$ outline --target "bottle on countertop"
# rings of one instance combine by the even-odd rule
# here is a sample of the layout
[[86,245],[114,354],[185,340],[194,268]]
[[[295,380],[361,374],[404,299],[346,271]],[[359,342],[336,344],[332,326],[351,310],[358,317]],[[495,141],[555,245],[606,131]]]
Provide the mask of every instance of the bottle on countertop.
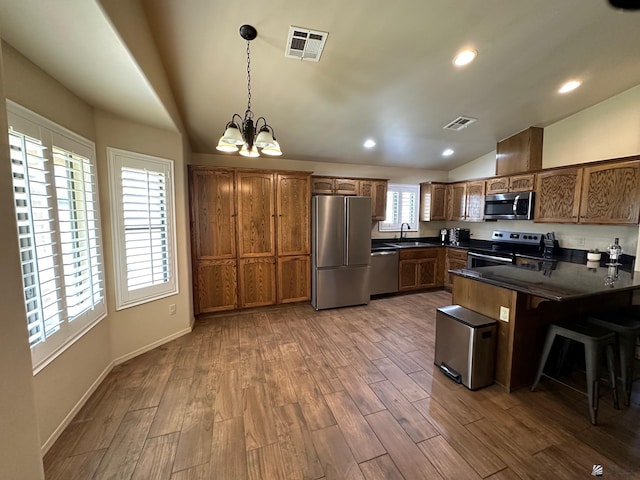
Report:
[[619,238],[615,238],[613,244],[609,246],[608,251],[610,263],[617,263],[620,259],[622,253],[622,249],[620,245],[619,244]]

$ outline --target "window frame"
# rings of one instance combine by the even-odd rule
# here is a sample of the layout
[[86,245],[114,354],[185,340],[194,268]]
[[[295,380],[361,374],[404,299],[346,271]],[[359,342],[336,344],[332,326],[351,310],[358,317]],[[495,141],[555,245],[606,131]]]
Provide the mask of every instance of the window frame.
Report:
[[[112,224],[112,244],[116,309],[117,311],[147,303],[179,293],[177,258],[177,249],[175,211],[175,191],[174,162],[168,159],[111,147],[107,147],[108,166]],[[121,174],[123,168],[127,168],[165,174],[166,181],[166,236],[169,244],[167,250],[169,258],[167,264],[169,280],[146,287],[135,289],[129,289],[127,272],[126,239],[126,228],[124,222],[124,216],[123,188]]]
[[[410,222],[405,222],[410,224],[411,228],[405,230],[403,231],[418,232],[419,230],[419,212],[420,208],[419,204],[420,198],[420,186],[413,184],[401,184],[389,183],[387,190],[387,196],[385,200],[387,203],[387,215],[391,214],[388,207],[389,197],[395,193],[406,193],[404,192],[412,193],[415,197],[416,204],[414,214],[414,219]],[[378,224],[378,231],[383,232],[396,232],[401,231],[402,222],[396,223],[388,223],[385,221],[380,221]]]
[[[46,367],[75,342],[107,316],[105,269],[100,214],[99,186],[95,147],[93,142],[7,99],[8,138],[13,135],[42,145],[40,158],[44,159],[46,181],[39,186],[46,188],[49,213],[48,222],[51,226],[47,233],[52,241],[44,246],[53,250],[50,269],[55,272],[53,279],[56,284],[60,321],[50,332],[46,332],[45,317],[41,320],[44,331],[39,335],[44,339],[30,345],[33,371],[34,375]],[[80,223],[87,224],[81,229],[62,230],[62,225],[66,222],[60,219],[61,208],[58,189],[63,187],[57,183],[60,169],[82,175],[82,197],[78,202],[84,209],[73,209],[73,215],[80,211],[85,214]],[[73,238],[74,246],[84,242],[85,256],[80,259],[88,264],[89,277],[67,284],[70,270],[65,271],[64,262],[69,259],[70,252],[65,250],[63,237],[70,234]],[[39,234],[34,223],[38,220],[33,214],[34,200],[29,190],[39,182],[26,179],[29,216],[28,222],[33,230],[34,242],[30,247],[33,251],[38,272],[44,267],[36,262],[43,244],[35,239]],[[69,315],[69,301],[73,288],[89,284],[89,307],[84,307],[72,319]],[[61,153],[83,165],[81,171],[77,172],[59,164],[55,157]],[[30,326],[27,316],[28,310],[24,279],[24,272],[21,279],[24,294],[26,327]],[[38,290],[37,299],[41,313],[44,308],[45,295]],[[28,153],[24,150],[24,171],[28,172],[30,168],[27,158]],[[17,199],[16,182],[12,179],[14,203]],[[77,231],[82,231],[85,236],[75,236]],[[74,226],[79,226],[78,218],[74,219]],[[37,272],[39,290],[42,285]],[[72,254],[77,263],[77,251]],[[77,276],[82,272],[78,270],[72,273]],[[18,226],[17,215],[14,220]]]

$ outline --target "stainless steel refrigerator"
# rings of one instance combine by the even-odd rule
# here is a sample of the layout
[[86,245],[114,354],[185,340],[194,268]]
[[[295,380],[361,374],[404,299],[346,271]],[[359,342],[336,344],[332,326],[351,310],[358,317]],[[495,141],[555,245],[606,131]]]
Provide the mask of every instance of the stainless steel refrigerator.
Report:
[[312,306],[317,310],[354,305],[367,304],[370,298],[369,283],[371,240],[371,197],[335,196],[313,196],[312,201]]

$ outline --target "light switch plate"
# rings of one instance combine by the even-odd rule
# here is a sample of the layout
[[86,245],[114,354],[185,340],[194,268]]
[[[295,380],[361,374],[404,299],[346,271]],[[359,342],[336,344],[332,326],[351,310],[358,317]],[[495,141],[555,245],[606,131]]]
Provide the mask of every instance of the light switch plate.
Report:
[[509,315],[510,309],[507,307],[501,306],[500,309],[500,314],[499,316],[500,320],[507,322],[509,321]]

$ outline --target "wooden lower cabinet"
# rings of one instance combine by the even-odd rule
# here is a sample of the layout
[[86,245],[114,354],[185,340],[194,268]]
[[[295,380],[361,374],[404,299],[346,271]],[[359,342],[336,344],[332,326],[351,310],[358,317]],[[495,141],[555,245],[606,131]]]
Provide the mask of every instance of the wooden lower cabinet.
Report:
[[196,281],[195,290],[197,292],[195,310],[196,314],[212,312],[235,309],[238,305],[237,284],[237,272],[235,259],[226,259],[222,260],[200,261],[196,266],[196,273],[195,277]]
[[450,270],[462,269],[466,268],[467,262],[467,250],[461,249],[452,248],[446,247],[446,254],[444,276],[444,286],[450,288],[452,287],[452,276],[447,272]]
[[310,255],[299,256],[279,257],[277,270],[278,282],[277,302],[278,304],[302,301],[310,300]]
[[271,305],[276,303],[276,292],[275,257],[265,257],[263,258],[254,258],[240,259],[238,262],[239,282],[238,281],[239,298],[238,307],[243,308]]
[[399,252],[399,290],[404,291],[421,289],[439,287],[443,286],[444,260],[444,248],[430,248],[426,249],[404,249]]

